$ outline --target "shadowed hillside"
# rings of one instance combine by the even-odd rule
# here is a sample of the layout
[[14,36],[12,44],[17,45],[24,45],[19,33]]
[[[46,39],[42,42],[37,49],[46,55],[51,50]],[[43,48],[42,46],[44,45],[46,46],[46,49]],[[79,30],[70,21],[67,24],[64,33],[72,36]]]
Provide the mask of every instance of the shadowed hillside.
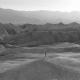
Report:
[[66,24],[61,23],[57,24],[52,24],[48,23],[43,25],[29,24],[18,25],[10,24],[0,24],[0,35],[1,41],[0,39],[0,44],[4,45],[6,47],[10,46],[8,45],[13,45],[13,47],[16,46],[25,46],[30,47],[44,45],[49,45],[53,44],[52,45],[57,43],[66,42],[75,43],[79,43],[80,41],[80,24],[76,23]]

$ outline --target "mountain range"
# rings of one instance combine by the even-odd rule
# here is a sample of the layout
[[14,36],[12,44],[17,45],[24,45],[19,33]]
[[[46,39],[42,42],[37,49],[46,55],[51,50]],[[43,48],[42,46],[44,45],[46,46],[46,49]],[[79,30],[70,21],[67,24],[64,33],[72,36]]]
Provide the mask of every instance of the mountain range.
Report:
[[19,11],[15,10],[7,9],[0,8],[0,22],[2,23],[6,23],[21,24],[26,24],[24,23],[33,24],[41,24],[50,23],[54,24],[59,23],[61,22],[66,24],[74,22],[80,23],[80,12],[75,11],[73,12],[66,12],[52,11],[43,10],[37,11]]

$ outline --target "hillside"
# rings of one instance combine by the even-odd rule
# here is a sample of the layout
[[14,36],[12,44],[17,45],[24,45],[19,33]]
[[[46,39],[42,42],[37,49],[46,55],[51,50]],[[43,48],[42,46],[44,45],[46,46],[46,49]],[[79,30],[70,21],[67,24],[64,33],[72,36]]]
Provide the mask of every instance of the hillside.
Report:
[[59,23],[61,22],[66,24],[74,22],[80,23],[80,12],[75,11],[77,12],[66,12],[52,11],[43,10],[39,11],[19,11],[8,9],[6,9],[0,8],[0,22],[2,23],[6,23],[21,24],[27,24],[25,23],[30,24],[43,24],[50,23],[54,24]]
[[48,45],[65,42],[75,43],[79,43],[80,41],[80,35],[79,37],[80,33],[80,24],[73,22],[75,23],[65,24],[61,23],[57,24],[52,24],[48,23],[43,25],[29,24],[18,25],[10,24],[2,24],[1,22],[0,27],[0,35],[1,41],[0,39],[0,44],[2,44],[6,46],[8,46],[9,43],[9,45],[24,46],[29,46],[27,47],[31,46],[29,47],[33,46]]
[[4,23],[8,23],[19,24],[30,23],[35,24],[39,22],[40,22],[40,20],[33,18],[35,19],[28,17],[24,16],[22,13],[22,12],[17,11],[8,9],[4,9],[0,8],[0,22]]
[[[21,45],[25,46],[34,45],[43,45],[47,44],[46,45],[50,44],[54,44],[56,42],[75,42],[79,41],[79,36],[80,30],[79,32],[80,28],[78,23],[77,25],[75,22],[76,26],[70,26],[70,24],[66,25],[59,23],[61,24],[52,24],[38,25],[28,24],[20,25],[16,25],[18,26],[11,24],[1,24],[0,26],[1,30],[1,34],[0,34],[3,39],[3,40],[2,42],[13,45]],[[72,35],[74,34],[75,36]]]

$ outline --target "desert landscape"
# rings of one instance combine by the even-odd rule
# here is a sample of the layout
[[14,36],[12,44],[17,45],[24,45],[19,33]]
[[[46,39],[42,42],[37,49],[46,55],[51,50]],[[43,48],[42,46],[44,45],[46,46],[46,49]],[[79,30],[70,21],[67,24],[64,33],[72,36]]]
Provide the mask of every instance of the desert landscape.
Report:
[[0,0],[0,80],[80,80],[80,0]]
[[[4,54],[0,56],[0,80],[80,80],[80,53],[74,52],[61,52],[63,53],[55,52],[50,52],[49,53],[48,48],[59,49],[61,45],[61,48],[66,47],[66,48],[70,47],[69,48],[73,47],[73,44],[75,48],[76,44],[68,43],[63,43],[61,44],[61,43],[54,46],[44,46],[29,48],[28,47],[16,48],[3,50],[4,51],[0,52]],[[17,55],[15,52],[13,55],[13,51],[17,52]],[[46,57],[45,54],[45,48],[46,50]],[[8,51],[8,54],[5,54],[4,53],[6,52],[7,53]],[[79,47],[80,46],[76,47],[79,48]],[[35,51],[39,50],[38,51],[38,52]],[[62,44],[67,44],[65,45]],[[27,50],[30,49],[29,51]],[[42,48],[42,53],[41,51]],[[21,50],[21,54],[20,52]],[[33,50],[33,54],[32,52]]]

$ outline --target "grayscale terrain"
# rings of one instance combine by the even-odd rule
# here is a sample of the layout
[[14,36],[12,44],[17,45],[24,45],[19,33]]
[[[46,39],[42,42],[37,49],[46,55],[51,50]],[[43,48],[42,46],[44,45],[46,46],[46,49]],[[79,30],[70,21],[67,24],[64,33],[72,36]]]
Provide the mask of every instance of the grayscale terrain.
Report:
[[0,8],[0,22],[4,23],[8,23],[21,24],[29,23],[30,24],[43,24],[50,23],[54,24],[57,23],[62,22],[66,24],[74,22],[76,22],[80,23],[80,12],[79,11],[67,12],[53,11],[44,10],[32,11],[19,11],[10,9],[6,9]]
[[80,12],[63,12],[42,10],[38,11],[20,11],[8,9],[4,9],[0,8],[0,50],[0,80],[80,80],[80,18],[76,18],[79,17],[80,17]]
[[[59,44],[55,46],[57,47],[53,46],[55,45],[51,46],[43,46],[31,48],[25,47],[19,48],[15,48],[9,49],[11,48],[5,49],[3,49],[2,53],[1,51],[0,62],[0,80],[80,80],[80,53],[74,52],[61,52],[63,53],[55,52],[50,52],[48,51],[46,55],[46,57],[44,53],[44,52],[46,48],[46,52],[50,47],[53,50],[57,48],[58,50],[60,47],[60,45],[61,45],[61,49],[62,47],[62,46],[67,48],[68,47],[72,47],[73,45],[76,46],[76,44],[65,43],[64,44],[68,44],[64,46],[63,44],[62,42],[62,44]],[[56,49],[55,51],[57,51]]]

